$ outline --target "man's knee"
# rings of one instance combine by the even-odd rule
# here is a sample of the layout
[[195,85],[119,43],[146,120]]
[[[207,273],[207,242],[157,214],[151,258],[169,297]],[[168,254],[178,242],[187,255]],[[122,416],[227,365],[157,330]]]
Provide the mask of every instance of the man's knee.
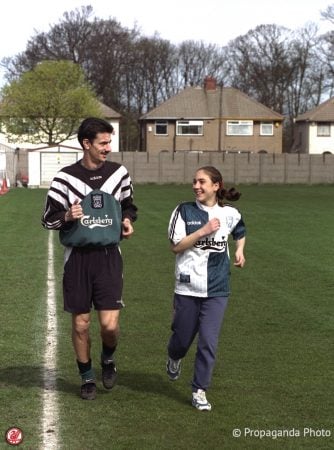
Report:
[[101,333],[105,334],[118,335],[119,333],[119,311],[101,311],[99,315]]
[[113,321],[106,323],[102,323],[100,324],[101,328],[101,333],[105,335],[106,334],[111,335],[117,337],[119,334],[119,326],[118,322],[114,322]]
[[72,318],[72,327],[74,332],[78,334],[84,334],[88,332],[90,325],[90,316],[86,314],[84,315],[73,315]]

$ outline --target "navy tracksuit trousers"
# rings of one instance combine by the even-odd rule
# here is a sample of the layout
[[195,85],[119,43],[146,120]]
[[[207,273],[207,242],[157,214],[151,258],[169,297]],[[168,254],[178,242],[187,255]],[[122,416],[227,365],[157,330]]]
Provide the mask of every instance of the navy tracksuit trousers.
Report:
[[168,343],[168,356],[176,360],[184,357],[188,351],[196,335],[198,334],[198,339],[197,348],[194,366],[194,374],[192,382],[193,391],[200,389],[206,390],[209,386],[211,381],[215,360],[219,336],[228,299],[227,297],[216,297],[204,298],[174,294],[174,315],[171,328],[173,332]]

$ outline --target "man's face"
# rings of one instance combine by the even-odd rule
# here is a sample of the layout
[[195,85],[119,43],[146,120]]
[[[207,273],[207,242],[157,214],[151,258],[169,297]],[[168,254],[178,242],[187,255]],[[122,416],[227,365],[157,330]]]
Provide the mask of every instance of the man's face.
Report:
[[108,155],[111,151],[111,134],[106,132],[107,133],[98,133],[95,139],[91,142],[87,139],[83,139],[84,151],[84,157],[85,161],[92,165],[98,165],[106,161]]

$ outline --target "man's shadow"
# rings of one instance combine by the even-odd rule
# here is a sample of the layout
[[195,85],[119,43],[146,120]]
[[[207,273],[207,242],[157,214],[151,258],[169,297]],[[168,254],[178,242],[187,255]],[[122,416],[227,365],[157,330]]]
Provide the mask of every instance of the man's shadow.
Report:
[[[14,366],[0,369],[0,388],[5,389],[15,385],[19,388],[39,388],[42,390],[60,392],[76,395],[78,390],[78,382],[72,382],[67,379],[61,374],[60,370],[50,369],[46,370],[41,366],[36,365],[34,366]],[[123,387],[129,390],[148,394],[153,393],[163,397],[172,398],[178,402],[183,404],[187,404],[189,399],[181,392],[177,388],[173,381],[169,381],[166,374],[132,371],[119,369],[117,381],[115,388],[118,386]],[[100,369],[96,369],[97,380],[101,379]],[[102,388],[101,392],[109,392]]]

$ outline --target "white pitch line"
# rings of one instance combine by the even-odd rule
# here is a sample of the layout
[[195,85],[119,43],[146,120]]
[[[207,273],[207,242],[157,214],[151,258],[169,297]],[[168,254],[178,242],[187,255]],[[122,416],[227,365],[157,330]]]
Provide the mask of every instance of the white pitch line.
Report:
[[42,450],[58,450],[58,419],[59,417],[56,380],[57,339],[57,324],[56,301],[56,289],[54,271],[54,262],[53,231],[49,231],[48,242],[48,260],[47,283],[47,320],[45,344],[44,354],[43,375],[43,391],[42,400],[43,404],[42,421]]

